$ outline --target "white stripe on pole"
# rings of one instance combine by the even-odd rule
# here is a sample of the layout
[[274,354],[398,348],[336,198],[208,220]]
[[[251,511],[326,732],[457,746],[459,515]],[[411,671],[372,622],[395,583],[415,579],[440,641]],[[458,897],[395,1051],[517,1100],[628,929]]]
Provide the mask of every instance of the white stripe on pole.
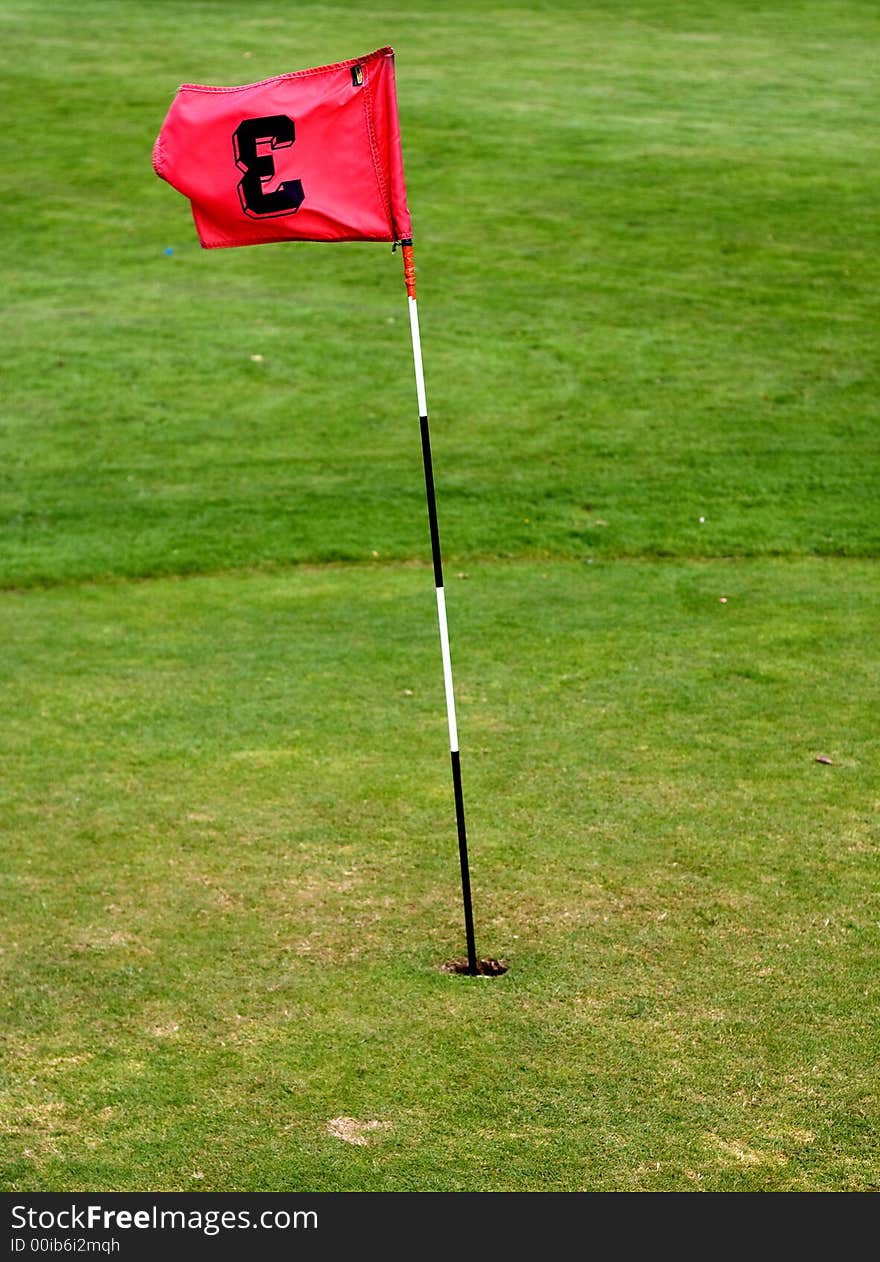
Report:
[[444,587],[440,586],[436,589],[442,658],[449,732],[450,752],[458,752],[458,741],[451,662],[448,634]]
[[416,301],[415,297],[409,297],[408,299],[414,360],[418,405],[420,418],[427,415],[426,395],[421,351],[419,326]]
[[[458,752],[458,741],[453,684],[444,588],[441,581],[437,583],[436,589],[440,637],[450,744],[450,752]],[[420,334],[416,299],[410,295],[408,299],[419,412],[421,418],[427,418],[427,407],[420,339]]]

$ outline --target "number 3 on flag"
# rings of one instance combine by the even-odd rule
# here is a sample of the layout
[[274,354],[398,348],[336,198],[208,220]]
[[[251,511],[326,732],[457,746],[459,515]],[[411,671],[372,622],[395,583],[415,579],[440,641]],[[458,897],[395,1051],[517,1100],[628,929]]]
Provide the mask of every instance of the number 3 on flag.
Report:
[[293,214],[305,200],[301,181],[297,179],[283,182],[270,194],[263,189],[275,176],[275,164],[271,153],[258,153],[258,142],[268,142],[272,150],[289,147],[295,140],[294,121],[285,114],[247,119],[241,122],[233,135],[233,148],[236,166],[245,173],[238,185],[238,194],[242,209],[248,217],[261,218]]

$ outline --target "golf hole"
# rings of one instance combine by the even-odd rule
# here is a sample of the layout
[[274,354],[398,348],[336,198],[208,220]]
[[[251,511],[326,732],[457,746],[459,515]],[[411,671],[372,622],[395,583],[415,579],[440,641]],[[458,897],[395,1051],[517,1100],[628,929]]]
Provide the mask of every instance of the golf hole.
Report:
[[[491,958],[478,958],[476,962],[477,970],[476,975],[486,977],[493,977],[505,974],[508,970],[508,966],[499,960]],[[462,975],[470,975],[469,960],[465,957],[447,960],[441,967],[444,972]]]

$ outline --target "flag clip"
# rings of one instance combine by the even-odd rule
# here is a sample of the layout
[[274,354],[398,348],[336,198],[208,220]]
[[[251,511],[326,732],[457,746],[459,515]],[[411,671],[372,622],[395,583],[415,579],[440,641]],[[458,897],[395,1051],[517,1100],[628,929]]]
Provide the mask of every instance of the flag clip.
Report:
[[362,66],[356,65],[351,67],[351,73],[352,85],[357,88],[363,84],[363,71]]

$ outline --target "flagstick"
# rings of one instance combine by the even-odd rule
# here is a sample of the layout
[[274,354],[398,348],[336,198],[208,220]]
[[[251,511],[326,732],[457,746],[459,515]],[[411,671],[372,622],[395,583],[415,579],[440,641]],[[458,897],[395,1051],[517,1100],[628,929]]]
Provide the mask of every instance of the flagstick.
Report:
[[477,975],[477,967],[464,809],[452,673],[440,548],[426,399],[415,288],[415,272],[412,241],[402,243],[405,282],[407,290],[426,488],[445,691],[460,860],[469,974]]

